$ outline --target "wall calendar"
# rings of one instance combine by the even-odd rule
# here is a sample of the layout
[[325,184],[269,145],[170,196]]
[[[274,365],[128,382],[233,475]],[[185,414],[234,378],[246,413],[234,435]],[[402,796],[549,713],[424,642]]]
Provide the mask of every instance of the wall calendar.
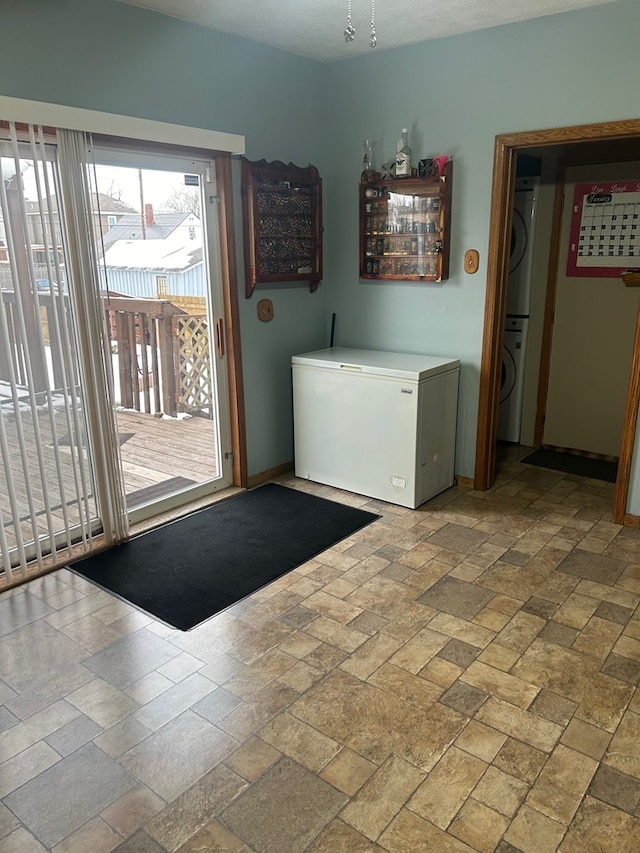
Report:
[[640,269],[640,180],[580,184],[575,186],[572,209],[567,269],[567,276],[602,277],[619,277],[626,270]]

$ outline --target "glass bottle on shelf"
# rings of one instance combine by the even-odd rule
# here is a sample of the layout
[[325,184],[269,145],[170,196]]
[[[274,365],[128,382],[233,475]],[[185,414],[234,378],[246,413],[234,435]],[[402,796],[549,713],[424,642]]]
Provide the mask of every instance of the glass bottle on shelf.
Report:
[[373,151],[373,141],[366,138],[363,142],[364,151],[363,160],[363,171],[360,179],[364,181],[369,181],[373,179],[375,174]]
[[395,173],[396,177],[409,177],[411,174],[411,149],[408,142],[408,129],[403,127],[401,140],[397,143],[396,160],[396,168]]

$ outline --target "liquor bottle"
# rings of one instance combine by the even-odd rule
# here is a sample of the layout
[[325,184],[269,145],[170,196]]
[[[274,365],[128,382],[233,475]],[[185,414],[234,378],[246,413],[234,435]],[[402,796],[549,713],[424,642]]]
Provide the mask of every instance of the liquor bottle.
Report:
[[408,143],[408,129],[403,127],[401,140],[397,143],[396,162],[396,168],[395,173],[396,177],[409,177],[411,174],[411,150]]

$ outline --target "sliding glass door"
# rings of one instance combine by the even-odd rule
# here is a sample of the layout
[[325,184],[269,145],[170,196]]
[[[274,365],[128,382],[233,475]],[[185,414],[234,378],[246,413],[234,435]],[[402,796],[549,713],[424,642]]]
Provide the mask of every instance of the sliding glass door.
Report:
[[81,133],[62,131],[45,136],[43,128],[0,123],[0,502],[0,588],[43,570],[50,564],[126,538],[129,523],[218,490],[231,482],[230,432],[225,347],[221,319],[223,314],[215,163],[92,147]]
[[99,269],[109,340],[119,446],[129,518],[134,521],[230,484],[229,425],[226,377],[226,356],[221,335],[222,297],[214,162],[96,147],[93,151],[94,210],[99,258]]

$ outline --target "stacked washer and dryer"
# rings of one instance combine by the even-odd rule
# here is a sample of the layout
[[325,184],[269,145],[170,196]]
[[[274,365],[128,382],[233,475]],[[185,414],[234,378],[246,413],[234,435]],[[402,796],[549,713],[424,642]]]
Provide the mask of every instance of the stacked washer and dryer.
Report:
[[498,430],[497,436],[499,440],[520,444],[521,437],[528,330],[531,297],[536,205],[539,178],[517,178],[514,196],[509,273],[507,292],[507,307],[500,395]]

